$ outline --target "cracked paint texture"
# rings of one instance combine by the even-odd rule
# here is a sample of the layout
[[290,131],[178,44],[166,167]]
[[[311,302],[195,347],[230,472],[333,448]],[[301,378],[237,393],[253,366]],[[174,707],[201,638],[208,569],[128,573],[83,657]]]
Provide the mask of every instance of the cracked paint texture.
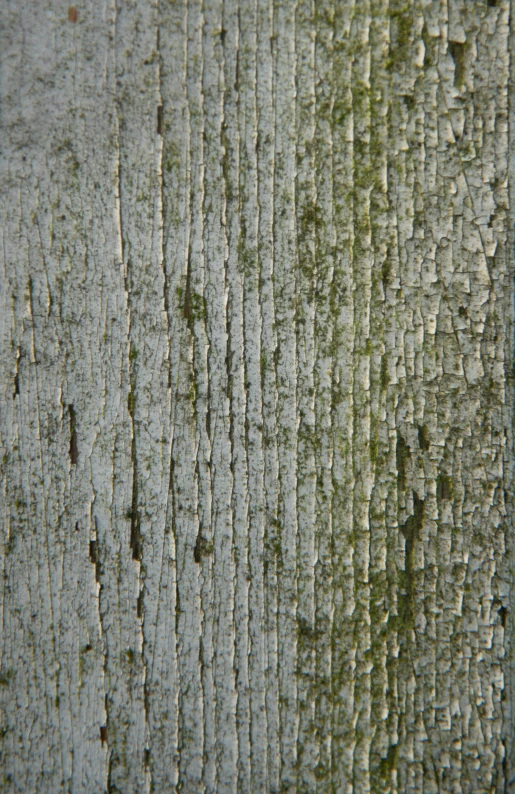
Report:
[[509,196],[512,192],[509,0],[85,0],[81,5],[3,0],[1,84],[0,449],[1,604],[0,615],[0,790],[71,794],[230,794],[493,794],[515,792],[511,672],[512,400],[513,259]]

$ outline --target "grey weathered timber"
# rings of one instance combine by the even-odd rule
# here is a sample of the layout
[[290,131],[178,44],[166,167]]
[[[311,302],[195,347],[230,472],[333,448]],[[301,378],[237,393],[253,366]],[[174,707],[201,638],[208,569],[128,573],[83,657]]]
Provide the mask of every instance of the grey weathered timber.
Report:
[[513,670],[515,625],[509,602],[513,551],[512,421],[513,213],[515,186],[515,95],[510,88],[510,0],[85,0],[75,8],[57,0],[1,0],[0,493],[0,790],[8,794],[232,794],[514,794]]

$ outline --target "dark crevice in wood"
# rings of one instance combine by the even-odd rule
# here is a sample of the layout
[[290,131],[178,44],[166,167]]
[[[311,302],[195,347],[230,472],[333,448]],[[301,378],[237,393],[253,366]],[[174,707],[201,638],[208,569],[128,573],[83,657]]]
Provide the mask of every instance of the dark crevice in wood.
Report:
[[437,479],[437,497],[438,501],[447,500],[451,500],[453,495],[453,486],[452,479],[448,476],[440,474]]
[[191,287],[190,283],[191,261],[191,250],[188,255],[185,290],[184,294],[183,315],[187,322],[189,330],[192,332],[193,328],[192,326],[191,309]]
[[95,566],[98,562],[98,544],[97,540],[91,540],[90,543],[89,552],[90,560]]
[[200,534],[199,534],[197,538],[195,547],[194,548],[194,560],[196,563],[200,563],[203,557],[208,556],[213,552],[213,542],[208,540]]
[[420,449],[425,452],[429,451],[430,447],[429,434],[427,426],[418,426],[418,440]]
[[402,598],[403,604],[403,617],[406,624],[411,622],[414,612],[414,603],[413,562],[415,543],[419,539],[424,520],[424,500],[421,500],[415,492],[413,492],[413,513],[400,528],[405,540],[405,587],[406,591]]
[[133,559],[137,561],[141,561],[141,542],[140,519],[138,505],[137,471],[134,465],[133,478],[133,482],[132,503],[130,513],[131,526],[130,537],[130,544]]
[[136,437],[135,416],[136,398],[135,394],[136,382],[136,376],[133,362],[135,362],[138,353],[131,343],[129,356],[130,378],[131,385],[128,400],[128,408],[131,419],[132,427],[132,443],[131,447],[132,469],[132,494],[131,505],[128,516],[130,517],[131,526],[130,535],[130,544],[133,559],[137,561],[141,561],[141,544],[140,517],[138,505],[138,481],[137,460]]
[[89,551],[89,555],[91,563],[95,565],[95,573],[96,581],[100,583],[100,564],[98,546],[98,540],[90,540]]
[[450,53],[455,65],[455,77],[454,81],[456,87],[460,87],[463,84],[465,75],[465,54],[466,44],[461,42],[449,41],[448,45]]
[[72,465],[76,465],[78,461],[78,449],[76,427],[76,414],[73,405],[69,405],[68,408],[69,412],[70,426],[70,443],[69,450],[70,458]]
[[397,433],[396,456],[398,491],[406,491],[406,465],[407,459],[410,455],[410,451],[403,436],[399,433]]
[[18,350],[16,362],[16,371],[14,379],[14,386],[13,399],[20,394],[19,381],[19,367],[20,365],[21,353],[19,349]]

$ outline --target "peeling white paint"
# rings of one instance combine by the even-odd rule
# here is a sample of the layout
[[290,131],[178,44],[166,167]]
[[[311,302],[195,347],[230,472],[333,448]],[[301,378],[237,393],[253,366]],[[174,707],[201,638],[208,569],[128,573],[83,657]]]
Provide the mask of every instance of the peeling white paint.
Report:
[[76,8],[44,2],[4,4],[2,83],[2,263],[0,273],[0,404],[2,563],[0,666],[0,787],[7,792],[317,792],[403,794],[510,791],[512,757],[510,565],[512,260],[509,227],[509,2],[354,0],[272,0],[86,1]]

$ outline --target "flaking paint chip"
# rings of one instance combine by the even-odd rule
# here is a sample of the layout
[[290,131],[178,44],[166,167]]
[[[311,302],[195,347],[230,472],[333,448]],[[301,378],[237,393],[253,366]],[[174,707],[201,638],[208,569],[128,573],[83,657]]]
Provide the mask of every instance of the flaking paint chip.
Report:
[[68,8],[68,21],[72,23],[76,23],[78,18],[78,14],[76,6],[72,6]]

